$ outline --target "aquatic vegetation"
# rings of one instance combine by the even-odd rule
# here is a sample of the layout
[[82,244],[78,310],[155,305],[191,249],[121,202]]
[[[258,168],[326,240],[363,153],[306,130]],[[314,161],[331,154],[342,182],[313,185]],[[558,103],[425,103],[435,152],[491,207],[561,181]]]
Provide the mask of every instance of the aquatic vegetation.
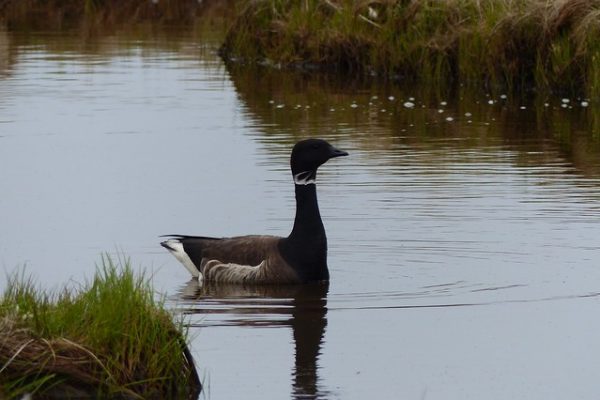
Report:
[[135,275],[128,261],[116,263],[106,255],[93,280],[75,289],[67,288],[55,293],[47,292],[22,275],[15,274],[9,277],[7,288],[0,299],[0,397],[15,397],[29,392],[47,396],[76,397],[82,394],[120,396],[128,398],[171,397],[180,398],[199,391],[201,386],[190,354],[186,344],[187,332],[182,323],[166,310],[162,301],[157,300],[148,279],[144,275]]
[[485,86],[491,89],[510,90],[535,88],[539,91],[576,93],[596,98],[600,92],[600,3],[593,0],[570,0],[556,1],[534,0],[517,1],[505,0],[378,0],[374,1],[318,0],[290,1],[263,0],[250,2],[230,29],[221,52],[227,58],[279,66],[317,67],[340,72],[369,74],[397,80],[425,83],[438,82]]

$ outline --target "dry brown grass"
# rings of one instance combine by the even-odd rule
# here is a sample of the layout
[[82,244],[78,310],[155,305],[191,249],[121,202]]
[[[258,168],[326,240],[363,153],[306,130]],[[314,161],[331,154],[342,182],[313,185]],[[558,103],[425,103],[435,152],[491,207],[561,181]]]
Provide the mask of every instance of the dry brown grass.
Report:
[[[113,376],[102,360],[103,356],[96,355],[91,349],[66,338],[59,338],[47,339],[36,336],[31,330],[17,327],[15,322],[5,318],[0,323],[0,373],[3,381],[18,381],[25,377],[48,377],[35,382],[35,378],[24,382],[29,390],[36,391],[50,382],[51,386],[44,387],[44,397],[82,396],[86,397],[93,393],[136,399],[145,398],[137,392],[126,387]],[[185,363],[181,369],[198,379],[191,354],[182,339],[182,347]],[[173,331],[173,335],[181,335],[177,332]],[[163,393],[159,397],[169,396]]]
[[[0,372],[2,380],[15,381],[27,376],[57,376],[69,386],[68,390],[64,385],[61,389],[72,393],[74,390],[87,392],[92,388],[99,386],[107,376],[110,377],[100,359],[87,348],[65,338],[47,339],[37,337],[28,329],[18,327],[15,321],[5,317],[0,323],[0,352],[3,363]],[[126,394],[132,397],[138,397],[132,392],[126,391]]]

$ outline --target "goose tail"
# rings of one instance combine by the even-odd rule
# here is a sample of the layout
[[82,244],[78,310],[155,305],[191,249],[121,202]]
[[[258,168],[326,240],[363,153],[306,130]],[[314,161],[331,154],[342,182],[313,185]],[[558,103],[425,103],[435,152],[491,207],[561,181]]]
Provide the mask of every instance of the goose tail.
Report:
[[201,275],[198,269],[192,261],[188,254],[186,252],[181,238],[171,238],[160,243],[162,247],[166,248],[177,260],[185,266],[194,278],[199,278]]

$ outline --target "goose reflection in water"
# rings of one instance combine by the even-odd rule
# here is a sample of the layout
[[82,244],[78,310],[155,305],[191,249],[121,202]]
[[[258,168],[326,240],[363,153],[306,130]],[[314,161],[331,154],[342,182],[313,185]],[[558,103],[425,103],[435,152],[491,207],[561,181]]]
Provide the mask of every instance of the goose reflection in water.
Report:
[[191,280],[179,293],[180,300],[184,300],[183,311],[187,314],[218,314],[225,317],[212,322],[206,320],[199,324],[189,324],[193,327],[225,326],[291,327],[295,346],[295,362],[294,366],[292,395],[294,399],[317,399],[326,397],[326,393],[319,390],[317,365],[327,322],[327,296],[329,284],[325,282],[301,285],[264,286],[250,285],[252,286],[219,284],[208,282],[200,283],[196,280]]

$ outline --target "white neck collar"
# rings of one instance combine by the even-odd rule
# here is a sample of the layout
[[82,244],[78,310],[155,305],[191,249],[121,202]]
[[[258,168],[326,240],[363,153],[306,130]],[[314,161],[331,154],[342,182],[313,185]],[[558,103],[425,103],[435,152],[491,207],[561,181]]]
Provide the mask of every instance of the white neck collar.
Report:
[[294,179],[294,183],[297,185],[302,185],[315,184],[316,182],[316,170],[310,170],[308,171],[303,171],[294,175],[293,177]]

